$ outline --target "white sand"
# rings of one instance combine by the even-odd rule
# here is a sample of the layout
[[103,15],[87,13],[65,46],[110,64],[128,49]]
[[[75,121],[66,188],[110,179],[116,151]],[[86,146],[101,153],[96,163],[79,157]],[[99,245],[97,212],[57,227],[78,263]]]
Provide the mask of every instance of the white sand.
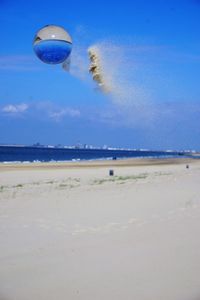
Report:
[[86,167],[80,166],[59,168],[55,167],[25,168],[0,166],[0,300],[54,300],[59,299],[114,300],[200,300],[200,162],[197,160],[190,163],[190,168],[186,170],[185,163],[163,165],[123,166],[117,165],[113,167],[116,177],[108,177],[109,165]]

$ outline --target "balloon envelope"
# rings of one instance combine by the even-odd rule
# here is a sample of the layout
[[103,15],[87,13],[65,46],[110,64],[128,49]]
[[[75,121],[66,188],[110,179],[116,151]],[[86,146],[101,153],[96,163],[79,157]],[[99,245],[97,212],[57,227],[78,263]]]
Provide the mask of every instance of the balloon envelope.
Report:
[[72,40],[70,36],[65,29],[59,26],[51,25],[47,25],[38,31],[34,39],[33,46],[33,48],[35,52],[39,59],[43,61],[44,63],[53,64],[58,64],[64,62],[69,56],[71,52],[72,48]]

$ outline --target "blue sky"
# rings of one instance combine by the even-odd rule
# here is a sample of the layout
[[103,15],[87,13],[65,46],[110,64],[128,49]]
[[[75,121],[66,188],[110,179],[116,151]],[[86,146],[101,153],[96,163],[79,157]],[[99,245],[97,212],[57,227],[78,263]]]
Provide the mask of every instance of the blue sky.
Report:
[[[77,143],[137,148],[164,149],[200,149],[200,1],[196,0],[153,1],[136,0],[112,1],[82,1],[48,1],[0,0],[1,45],[0,50],[0,143],[31,144],[37,142],[44,144],[58,144],[69,145]],[[73,38],[72,67],[72,73],[67,73],[59,66],[52,66],[41,63],[34,54],[32,47],[32,43],[35,33],[46,24],[54,24],[64,26]],[[87,71],[87,48],[97,42],[105,52],[107,72],[113,76],[116,89],[112,95],[105,95],[96,90],[95,85]]]

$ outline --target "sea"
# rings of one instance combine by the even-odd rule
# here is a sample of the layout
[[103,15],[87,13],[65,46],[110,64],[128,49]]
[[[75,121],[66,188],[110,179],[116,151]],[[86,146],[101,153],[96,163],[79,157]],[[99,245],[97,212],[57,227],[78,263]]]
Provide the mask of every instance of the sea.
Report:
[[65,148],[47,147],[25,146],[0,146],[0,163],[20,163],[43,162],[60,162],[64,161],[101,160],[113,160],[131,158],[160,158],[179,157],[183,157],[187,156],[182,152],[172,151],[161,151],[139,150],[110,149],[87,149]]

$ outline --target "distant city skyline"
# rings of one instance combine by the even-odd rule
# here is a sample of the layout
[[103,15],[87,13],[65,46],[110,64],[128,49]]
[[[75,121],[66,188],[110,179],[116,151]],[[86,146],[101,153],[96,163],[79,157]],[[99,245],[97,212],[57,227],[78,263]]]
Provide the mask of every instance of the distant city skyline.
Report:
[[[62,0],[45,2],[18,0],[0,1],[1,46],[0,56],[0,144],[20,144],[29,145],[39,142],[48,145],[74,145],[78,142],[89,145],[139,149],[200,150],[200,8],[200,2],[194,0],[172,1],[156,0],[148,2],[143,0],[126,0],[117,2],[80,0],[75,2],[68,2]],[[32,44],[35,33],[46,24],[54,24],[62,26],[68,30],[73,39],[72,62],[71,74],[65,71],[60,67],[44,64],[38,60],[33,51]],[[114,83],[113,95],[103,94],[97,90],[87,70],[87,48],[93,44],[99,44],[105,53],[106,61],[106,68]]]

